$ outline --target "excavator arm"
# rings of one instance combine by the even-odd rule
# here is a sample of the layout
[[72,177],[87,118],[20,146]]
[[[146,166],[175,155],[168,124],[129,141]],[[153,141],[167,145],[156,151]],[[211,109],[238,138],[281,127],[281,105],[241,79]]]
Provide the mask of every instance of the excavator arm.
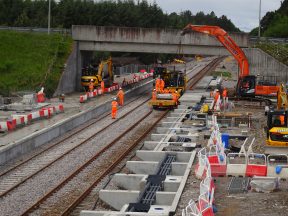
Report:
[[109,59],[105,61],[101,61],[98,67],[98,71],[97,76],[100,82],[104,79],[104,75],[103,70],[104,72],[104,67],[107,63],[108,68],[107,71],[108,69],[109,80],[112,84],[113,83],[114,77],[113,70],[112,59],[110,56]]
[[286,112],[288,105],[288,99],[286,89],[284,85],[285,84],[281,84],[279,87],[277,94],[277,109],[280,110],[285,110]]
[[233,56],[237,61],[240,69],[240,78],[244,77],[249,75],[249,66],[247,58],[245,54],[238,46],[230,36],[221,28],[217,26],[197,25],[188,24],[182,31],[182,35],[192,31],[195,31],[203,33],[214,36]]

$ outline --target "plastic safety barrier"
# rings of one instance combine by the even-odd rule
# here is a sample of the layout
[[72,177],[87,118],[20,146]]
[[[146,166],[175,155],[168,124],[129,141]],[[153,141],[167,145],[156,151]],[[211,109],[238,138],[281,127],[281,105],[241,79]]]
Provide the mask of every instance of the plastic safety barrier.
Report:
[[247,165],[247,159],[245,154],[233,153],[229,153],[227,156],[227,166],[226,175],[229,176],[233,176],[244,177],[246,173]]
[[247,177],[260,176],[267,176],[267,163],[266,156],[263,154],[258,154],[252,153],[247,156],[247,162],[246,175]]
[[287,179],[288,177],[288,156],[283,154],[279,154],[281,155],[269,155],[267,158],[267,176],[274,177],[279,177],[283,179]]
[[12,118],[6,121],[2,122],[0,122],[0,132],[3,132],[12,131],[17,128],[19,128],[31,123],[32,121],[41,119],[42,118],[49,118],[53,115],[57,113],[64,112],[64,108],[63,104],[60,104],[56,106],[41,108],[43,109],[24,115],[13,115],[11,116]]

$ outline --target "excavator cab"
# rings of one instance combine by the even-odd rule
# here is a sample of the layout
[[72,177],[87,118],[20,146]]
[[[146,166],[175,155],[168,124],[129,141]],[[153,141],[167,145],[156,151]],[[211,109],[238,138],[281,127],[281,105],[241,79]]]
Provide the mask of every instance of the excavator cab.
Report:
[[[287,150],[288,144],[288,130],[287,123],[288,115],[288,111],[281,110],[279,111],[270,110],[268,113],[267,122],[267,137],[265,149],[265,153],[268,154],[287,154],[288,152],[288,148]],[[285,147],[287,148],[282,148]]]
[[255,95],[256,77],[251,75],[247,76],[245,76],[241,78],[239,78],[237,85],[237,87],[236,92],[238,96],[243,97],[254,97]]

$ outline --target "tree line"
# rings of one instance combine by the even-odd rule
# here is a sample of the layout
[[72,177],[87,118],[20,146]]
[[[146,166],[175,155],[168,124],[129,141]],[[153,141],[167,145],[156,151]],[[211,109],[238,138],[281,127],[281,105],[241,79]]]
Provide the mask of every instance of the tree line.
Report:
[[[275,11],[267,12],[260,22],[261,26],[261,32],[262,32],[261,36],[270,37],[277,37],[288,38],[288,0],[281,1],[281,5],[279,9]],[[253,29],[250,34],[256,36],[258,33],[258,27],[254,29]]]
[[[71,28],[72,25],[87,25],[110,26],[141,27],[158,28],[182,28],[189,23],[200,25],[216,25],[221,27],[227,31],[239,32],[240,30],[224,15],[217,17],[213,11],[207,15],[202,12],[194,14],[189,10],[186,10],[179,13],[166,13],[158,6],[156,2],[152,3],[148,3],[147,0],[117,0],[103,1],[83,0],[61,0],[59,1],[51,0],[51,27],[60,28]],[[48,0],[0,0],[0,25],[28,27],[47,27],[48,17]]]

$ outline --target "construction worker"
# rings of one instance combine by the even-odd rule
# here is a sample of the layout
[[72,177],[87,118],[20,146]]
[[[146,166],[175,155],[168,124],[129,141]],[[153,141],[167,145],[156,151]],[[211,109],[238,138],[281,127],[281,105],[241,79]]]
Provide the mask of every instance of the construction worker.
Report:
[[115,119],[116,118],[118,105],[117,98],[113,98],[113,100],[111,104],[111,115],[112,119]]
[[157,92],[160,92],[160,87],[161,79],[158,77],[155,82],[155,88]]
[[157,92],[155,88],[152,92],[152,99],[154,102],[157,98]]
[[286,125],[285,124],[285,116],[284,115],[280,115],[279,118],[281,125],[282,126]]
[[124,105],[124,93],[121,87],[120,86],[118,93],[117,92],[117,96],[119,99],[119,105],[122,106]]
[[122,86],[126,86],[127,84],[125,77],[122,82]]
[[178,105],[178,92],[176,91],[172,93],[172,100],[174,101],[176,106]]
[[165,82],[162,78],[160,81],[160,92],[163,92],[164,91],[165,83]]
[[217,109],[217,102],[220,98],[220,94],[218,89],[215,90],[214,99],[214,103],[213,108],[214,110]]
[[102,94],[104,94],[105,88],[105,84],[103,80],[101,82],[101,86]]
[[226,87],[225,86],[222,92],[222,97],[224,105],[224,107],[227,102],[228,96],[227,98],[228,94]]
[[91,79],[89,85],[89,91],[92,92],[94,91],[94,82],[93,81],[95,80]]

